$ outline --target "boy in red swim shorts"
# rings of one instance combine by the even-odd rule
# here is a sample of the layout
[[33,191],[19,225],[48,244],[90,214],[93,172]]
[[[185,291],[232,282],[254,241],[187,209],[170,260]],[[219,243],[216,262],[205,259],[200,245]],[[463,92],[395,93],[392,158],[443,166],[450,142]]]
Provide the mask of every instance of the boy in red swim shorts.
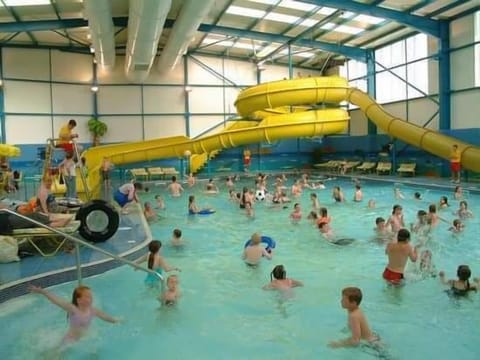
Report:
[[417,249],[418,245],[413,248],[409,242],[410,238],[410,232],[406,229],[399,229],[397,236],[397,242],[392,242],[387,245],[385,252],[388,256],[388,264],[383,273],[383,278],[392,284],[397,285],[401,284],[404,277],[403,275],[406,264],[409,258],[414,263],[417,259]]

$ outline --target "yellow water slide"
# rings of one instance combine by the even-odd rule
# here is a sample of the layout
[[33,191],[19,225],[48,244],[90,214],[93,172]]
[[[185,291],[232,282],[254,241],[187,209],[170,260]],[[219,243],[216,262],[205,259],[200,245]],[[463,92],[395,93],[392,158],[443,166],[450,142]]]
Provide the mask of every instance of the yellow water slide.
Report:
[[340,77],[305,78],[268,83],[263,84],[244,90],[239,96],[236,103],[238,112],[242,116],[246,116],[253,111],[269,107],[288,105],[314,104],[320,102],[337,104],[342,101],[346,101],[358,106],[372,122],[388,134],[404,142],[422,149],[430,153],[445,159],[449,159],[453,145],[457,144],[461,154],[461,164],[466,169],[480,173],[480,148],[445,135],[433,130],[421,127],[389,114],[381,105],[377,104],[375,100],[359,89],[349,87],[346,79]]
[[346,79],[339,77],[315,77],[265,83],[242,90],[235,103],[239,115],[246,118],[261,120],[258,125],[231,129],[193,140],[183,136],[172,137],[146,141],[102,146],[89,149],[84,153],[89,171],[89,187],[95,194],[100,180],[98,168],[103,157],[108,156],[117,165],[174,157],[182,158],[187,150],[194,154],[207,154],[217,150],[231,148],[253,143],[267,142],[268,143],[287,138],[309,137],[333,134],[345,131],[349,117],[345,110],[335,108],[278,114],[267,110],[290,106],[305,106],[322,103],[336,105],[343,101],[348,101],[356,105],[380,128],[392,136],[412,145],[443,158],[448,159],[453,144],[457,144],[462,154],[462,164],[464,168],[480,172],[480,149],[434,131],[407,122],[391,115],[366,94],[358,89],[350,88]]

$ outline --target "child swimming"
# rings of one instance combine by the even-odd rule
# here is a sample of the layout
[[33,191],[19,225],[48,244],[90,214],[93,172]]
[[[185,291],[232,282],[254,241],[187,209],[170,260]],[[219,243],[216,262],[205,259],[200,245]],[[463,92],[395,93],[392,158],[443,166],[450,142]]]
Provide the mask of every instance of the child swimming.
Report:
[[468,204],[465,200],[461,200],[459,204],[459,208],[454,214],[458,216],[461,219],[473,218],[474,215],[473,214],[468,208]]
[[341,304],[342,308],[346,309],[348,313],[348,322],[351,334],[351,337],[341,340],[335,341],[331,341],[328,345],[333,348],[348,347],[353,347],[358,346],[361,342],[363,340],[371,344],[380,341],[379,337],[371,331],[367,319],[359,306],[362,300],[363,295],[360,289],[356,287],[347,287],[342,290],[342,295]]
[[179,229],[174,229],[172,235],[171,245],[177,247],[185,245],[182,239],[182,231]]
[[297,223],[301,220],[302,217],[301,208],[299,203],[295,203],[294,206],[293,212],[290,215],[292,222]]
[[276,265],[270,274],[270,283],[263,286],[263,290],[268,290],[272,289],[279,290],[286,290],[295,287],[303,286],[302,282],[291,278],[287,278],[287,274],[284,265]]
[[455,219],[454,221],[453,219],[453,226],[452,226],[447,230],[450,231],[453,233],[459,233],[463,231],[464,229],[464,224],[459,219]]
[[480,279],[476,278],[474,280],[475,285],[472,286],[469,281],[471,275],[471,271],[468,265],[460,265],[457,269],[457,274],[458,280],[447,280],[445,277],[445,273],[442,271],[439,272],[439,277],[442,284],[450,286],[449,293],[455,296],[465,296],[471,291],[477,291],[478,286],[480,286]]
[[119,320],[92,306],[92,293],[89,287],[83,286],[79,286],[75,288],[72,294],[72,302],[70,303],[59,297],[40,287],[31,285],[29,289],[31,292],[43,295],[51,302],[66,311],[68,315],[69,329],[63,339],[63,343],[69,343],[77,341],[86,334],[94,317],[98,317],[104,321],[112,323],[117,323]]
[[251,235],[251,243],[247,246],[244,249],[242,257],[246,264],[251,266],[255,266],[259,264],[262,257],[266,257],[268,259],[272,259],[272,254],[267,251],[261,244],[261,236],[258,232]]
[[167,285],[165,290],[159,297],[159,299],[162,304],[163,305],[168,306],[172,306],[176,304],[181,295],[181,294],[180,290],[178,286],[179,282],[178,277],[177,275],[171,275],[167,278],[166,285]]
[[165,208],[165,203],[161,195],[156,194],[158,195],[155,195],[156,207],[157,209],[164,210]]
[[153,222],[157,220],[158,218],[158,216],[152,206],[150,202],[148,202],[148,201],[144,203],[144,215],[147,222]]

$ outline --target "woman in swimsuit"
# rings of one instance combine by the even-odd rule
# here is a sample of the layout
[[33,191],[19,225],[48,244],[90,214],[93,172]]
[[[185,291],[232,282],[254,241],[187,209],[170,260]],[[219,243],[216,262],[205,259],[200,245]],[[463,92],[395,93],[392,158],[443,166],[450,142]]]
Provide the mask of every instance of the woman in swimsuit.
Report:
[[72,302],[70,303],[62,299],[42,288],[33,285],[28,288],[31,292],[40,294],[45,296],[49,301],[58,306],[67,312],[69,321],[69,329],[63,340],[64,343],[73,342],[78,340],[85,335],[89,327],[93,317],[97,317],[107,322],[113,323],[117,323],[119,320],[97,309],[92,306],[92,294],[90,288],[84,286],[80,286],[74,289],[72,296]]

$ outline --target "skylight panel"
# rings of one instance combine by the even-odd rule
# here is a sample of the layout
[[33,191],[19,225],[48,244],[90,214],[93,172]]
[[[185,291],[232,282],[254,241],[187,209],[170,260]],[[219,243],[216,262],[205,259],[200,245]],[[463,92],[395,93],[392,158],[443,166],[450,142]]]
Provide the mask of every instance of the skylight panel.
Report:
[[317,7],[316,5],[308,4],[302,2],[291,0],[282,0],[280,4],[278,5],[281,7],[299,10],[306,11],[308,12],[311,11]]
[[[310,58],[314,56],[315,56],[315,54],[307,51],[303,52],[299,51],[300,52],[292,52],[292,56],[304,57],[305,58]],[[284,55],[288,55],[288,49],[287,49],[279,52],[279,54]]]
[[276,50],[277,50],[280,45],[275,45],[271,46],[267,46],[257,53],[256,55],[258,58],[262,58],[266,56]]
[[250,50],[253,50],[253,47],[251,43],[240,42],[240,41],[235,42],[231,40],[223,40],[219,41],[219,39],[218,39],[207,37],[208,38],[204,39],[203,44],[207,45],[218,46],[227,47],[231,47]]
[[300,18],[295,16],[278,13],[270,12],[269,14],[265,16],[265,19],[279,22],[288,23],[294,23],[298,21],[299,21]]
[[355,16],[356,14],[354,12],[346,11],[341,14],[341,17],[345,19],[349,19]]
[[332,23],[329,22],[321,26],[322,29],[335,31],[336,32],[340,32],[350,34],[358,34],[364,31],[365,30],[357,27],[356,27],[344,25],[339,25]]
[[45,5],[50,5],[50,0],[5,0],[2,2],[4,2],[6,6],[26,6]]
[[251,2],[259,3],[269,5],[274,5],[279,1],[277,0],[248,0]]
[[310,19],[306,19],[304,20],[299,24],[300,26],[311,27],[315,26],[319,21],[317,20]]
[[365,15],[362,14],[357,16],[354,19],[355,21],[368,23],[374,25],[378,24],[384,21],[385,21],[385,19],[367,15]]
[[247,17],[260,18],[264,17],[266,13],[265,11],[261,10],[247,8],[243,7],[235,6],[231,5],[226,11],[226,13],[234,15],[238,15]]
[[327,7],[323,7],[316,13],[318,14],[325,15],[327,16],[335,12],[336,10],[337,9]]
[[329,30],[333,29],[336,25],[336,24],[329,22],[330,23],[326,23],[321,26],[322,29]]
[[349,34],[358,34],[364,31],[363,29],[355,27],[345,25],[341,25],[334,29],[334,31],[341,32]]

